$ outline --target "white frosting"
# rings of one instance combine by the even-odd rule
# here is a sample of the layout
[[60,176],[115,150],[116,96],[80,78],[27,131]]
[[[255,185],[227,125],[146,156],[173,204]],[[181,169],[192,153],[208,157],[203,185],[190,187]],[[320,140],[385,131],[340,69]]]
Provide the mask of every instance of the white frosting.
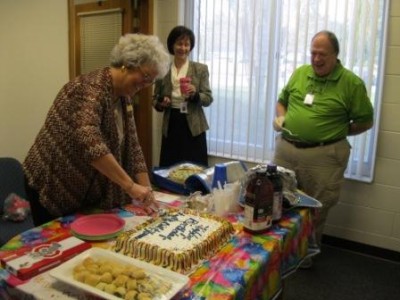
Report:
[[177,253],[192,249],[194,246],[207,239],[207,237],[220,227],[221,227],[221,223],[211,219],[203,218],[199,216],[184,214],[180,212],[175,212],[162,217],[158,220],[135,233],[131,236],[130,240],[134,239],[134,240],[146,243],[150,245],[155,245],[161,248]]

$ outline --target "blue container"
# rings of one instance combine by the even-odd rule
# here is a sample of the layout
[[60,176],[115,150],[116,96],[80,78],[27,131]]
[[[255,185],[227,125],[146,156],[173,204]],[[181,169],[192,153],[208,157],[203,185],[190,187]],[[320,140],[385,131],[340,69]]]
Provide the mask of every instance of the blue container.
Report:
[[219,188],[219,183],[221,187],[223,187],[227,181],[227,169],[225,164],[216,164],[214,168],[214,173],[212,183],[212,188]]

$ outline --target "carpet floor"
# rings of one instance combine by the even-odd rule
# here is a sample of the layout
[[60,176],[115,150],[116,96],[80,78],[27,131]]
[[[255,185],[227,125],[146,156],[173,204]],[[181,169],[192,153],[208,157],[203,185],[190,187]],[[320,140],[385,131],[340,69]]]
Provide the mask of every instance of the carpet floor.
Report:
[[335,247],[323,245],[320,254],[313,258],[314,263],[311,269],[303,270],[298,270],[286,278],[284,282],[284,291],[282,296],[283,300],[387,300],[400,299],[400,263],[370,256]]

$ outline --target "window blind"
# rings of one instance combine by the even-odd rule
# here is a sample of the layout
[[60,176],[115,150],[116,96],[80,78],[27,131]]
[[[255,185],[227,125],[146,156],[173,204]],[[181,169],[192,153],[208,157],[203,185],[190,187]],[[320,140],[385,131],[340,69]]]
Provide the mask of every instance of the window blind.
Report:
[[81,65],[81,74],[89,72],[100,67],[108,66],[111,50],[118,41],[121,35],[122,29],[122,10],[118,9],[113,10],[109,10],[85,14],[77,14],[80,18],[80,27],[81,59],[80,63]]
[[231,0],[214,1],[210,0],[190,0],[185,2],[185,24],[194,30],[196,37],[196,46],[192,52],[192,59],[208,64],[212,89],[215,102],[205,111],[211,128],[207,134],[209,154],[226,158],[253,162],[257,163],[271,161],[275,144],[275,133],[272,126],[277,98],[279,93],[288,80],[295,68],[310,61],[310,47],[311,39],[319,30],[330,30],[337,35],[341,48],[339,58],[345,67],[352,70],[364,80],[374,108],[375,118],[374,128],[360,135],[348,138],[353,147],[345,177],[368,182],[373,178],[381,100],[385,44],[389,1],[381,0],[254,0],[249,1]]

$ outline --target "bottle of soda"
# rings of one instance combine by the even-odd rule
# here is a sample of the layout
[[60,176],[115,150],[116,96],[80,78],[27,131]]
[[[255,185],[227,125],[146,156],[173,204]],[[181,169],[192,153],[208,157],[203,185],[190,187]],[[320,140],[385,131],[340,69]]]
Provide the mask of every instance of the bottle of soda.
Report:
[[281,177],[279,173],[278,174],[277,166],[274,164],[268,164],[267,167],[267,175],[270,181],[272,182],[274,191],[273,202],[273,213],[272,220],[274,221],[278,221],[281,219],[282,215],[283,192],[283,185]]
[[267,231],[271,227],[272,223],[273,195],[273,183],[268,179],[266,169],[264,168],[256,171],[255,176],[249,180],[249,182],[246,188],[244,210],[244,220],[243,222],[244,230],[251,233],[261,233]]

